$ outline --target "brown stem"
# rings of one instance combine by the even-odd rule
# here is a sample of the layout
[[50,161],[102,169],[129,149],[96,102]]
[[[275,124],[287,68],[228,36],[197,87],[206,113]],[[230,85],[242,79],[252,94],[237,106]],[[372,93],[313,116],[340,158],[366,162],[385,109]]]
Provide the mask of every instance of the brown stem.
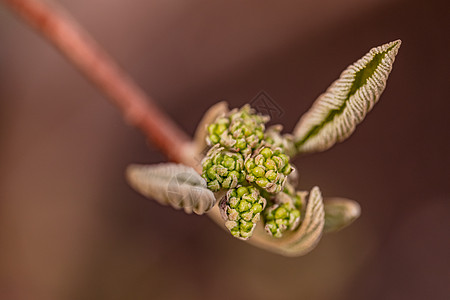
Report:
[[190,143],[190,139],[176,124],[157,107],[152,99],[148,97],[114,61],[72,17],[61,7],[53,3],[41,0],[1,0],[47,39],[71,62],[89,79],[105,93],[122,112],[126,120],[138,128],[151,140],[172,160],[180,162],[186,161],[184,150]]

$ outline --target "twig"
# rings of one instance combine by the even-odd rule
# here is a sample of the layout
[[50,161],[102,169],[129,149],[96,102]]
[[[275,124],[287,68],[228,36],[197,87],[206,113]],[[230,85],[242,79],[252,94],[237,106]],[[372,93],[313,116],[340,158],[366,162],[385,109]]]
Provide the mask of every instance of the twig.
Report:
[[61,7],[53,3],[41,0],[1,0],[16,13],[25,20],[57,48],[60,52],[104,93],[108,96],[121,111],[127,121],[138,128],[164,152],[171,160],[181,162],[186,161],[186,151],[181,151],[190,145],[190,139],[178,126],[155,105],[153,100],[146,95],[132,80],[77,22]]

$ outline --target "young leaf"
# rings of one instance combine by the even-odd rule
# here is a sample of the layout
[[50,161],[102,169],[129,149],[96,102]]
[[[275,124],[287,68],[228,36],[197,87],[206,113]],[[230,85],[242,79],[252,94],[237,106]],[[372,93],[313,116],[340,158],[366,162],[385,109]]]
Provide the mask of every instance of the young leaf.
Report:
[[325,219],[324,232],[329,233],[338,231],[348,226],[349,225],[360,216],[361,210],[360,205],[355,201],[343,198],[326,198],[324,201]]
[[166,163],[155,165],[140,165],[134,164],[127,167],[126,176],[130,185],[137,191],[148,198],[152,198],[164,205],[168,204],[177,209],[184,208],[185,212],[190,214],[192,211],[200,215],[208,211],[214,206],[216,199],[214,195],[207,187],[206,182],[193,168],[179,164],[171,163]]
[[331,147],[337,142],[341,142],[351,135],[355,128],[372,108],[379,98],[384,89],[396,55],[401,43],[400,39],[372,49],[366,55],[350,66],[341,74],[340,78],[331,85],[324,94],[320,95],[308,112],[303,115],[294,130],[295,144],[299,153],[323,151]]

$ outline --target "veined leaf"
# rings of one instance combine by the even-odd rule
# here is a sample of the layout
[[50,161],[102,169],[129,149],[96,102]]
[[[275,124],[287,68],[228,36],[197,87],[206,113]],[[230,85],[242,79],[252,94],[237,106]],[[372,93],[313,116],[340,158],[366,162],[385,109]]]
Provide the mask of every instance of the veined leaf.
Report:
[[148,198],[152,198],[164,205],[170,205],[176,209],[184,208],[186,213],[192,213],[192,211],[200,215],[208,211],[214,206],[216,199],[214,195],[207,187],[206,182],[193,168],[179,164],[171,163],[166,163],[155,165],[140,165],[134,164],[127,167],[126,176],[130,185],[137,191]]
[[351,135],[355,129],[356,125],[360,123],[378,100],[384,89],[396,55],[401,43],[400,39],[372,49],[366,55],[350,66],[341,74],[340,78],[331,85],[324,94],[320,95],[308,112],[303,115],[294,130],[295,144],[299,153],[322,151],[327,150],[337,142],[341,142]]
[[338,231],[348,226],[360,216],[361,210],[360,205],[355,201],[343,198],[326,198],[324,201],[325,219],[324,232],[329,233]]

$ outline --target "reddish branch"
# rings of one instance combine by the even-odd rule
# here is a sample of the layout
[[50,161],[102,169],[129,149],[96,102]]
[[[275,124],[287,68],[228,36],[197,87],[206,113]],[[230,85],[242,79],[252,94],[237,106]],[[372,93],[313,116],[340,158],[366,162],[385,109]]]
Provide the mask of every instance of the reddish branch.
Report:
[[122,112],[126,120],[138,128],[151,140],[172,160],[180,162],[184,160],[181,149],[190,143],[189,137],[168,117],[155,105],[153,100],[146,95],[114,61],[69,14],[56,4],[41,0],[1,0],[46,38],[71,62],[89,79],[115,103]]

